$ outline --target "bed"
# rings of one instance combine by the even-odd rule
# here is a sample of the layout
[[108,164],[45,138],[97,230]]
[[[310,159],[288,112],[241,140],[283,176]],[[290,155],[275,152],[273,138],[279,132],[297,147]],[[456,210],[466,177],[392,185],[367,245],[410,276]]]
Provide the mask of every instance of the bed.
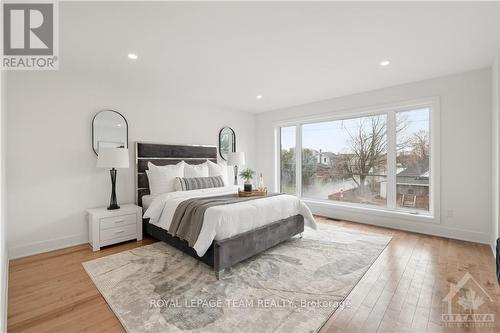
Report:
[[[186,199],[205,196],[220,195],[227,193],[237,193],[237,187],[230,187],[169,193],[153,197],[150,194],[148,179],[146,173],[148,161],[158,166],[171,165],[184,161],[189,164],[204,164],[207,160],[217,163],[217,148],[213,146],[191,145],[176,145],[136,142],[136,166],[137,204],[143,207],[143,213],[148,217],[143,219],[143,232],[154,238],[165,242],[170,245],[203,262],[213,268],[217,277],[225,270],[236,264],[295,236],[302,233],[305,225],[315,228],[314,220],[308,208],[294,196],[281,195],[272,197],[267,197],[223,207],[213,207],[206,210],[204,223],[214,228],[200,235],[200,239],[194,246],[190,246],[187,241],[171,235],[168,231],[169,217],[179,203]],[[261,215],[256,214],[248,212],[261,212]],[[224,228],[224,222],[228,227]]]

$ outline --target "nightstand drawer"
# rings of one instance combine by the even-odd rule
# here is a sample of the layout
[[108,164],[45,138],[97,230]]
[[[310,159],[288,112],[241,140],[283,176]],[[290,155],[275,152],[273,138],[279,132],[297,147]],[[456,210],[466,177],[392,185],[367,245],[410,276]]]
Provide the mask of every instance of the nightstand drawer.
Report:
[[123,204],[119,209],[113,210],[109,210],[105,207],[93,208],[87,210],[89,226],[89,241],[93,251],[99,251],[101,247],[110,245],[134,239],[138,241],[142,240],[142,208],[133,204]]
[[132,225],[127,225],[122,227],[118,227],[110,229],[101,230],[100,235],[100,240],[102,241],[111,240],[109,239],[119,238],[123,237],[136,235],[137,229],[136,223]]
[[100,228],[101,230],[106,229],[120,227],[128,225],[134,225],[137,223],[137,219],[136,214],[130,214],[126,215],[122,215],[114,217],[102,218],[100,220]]

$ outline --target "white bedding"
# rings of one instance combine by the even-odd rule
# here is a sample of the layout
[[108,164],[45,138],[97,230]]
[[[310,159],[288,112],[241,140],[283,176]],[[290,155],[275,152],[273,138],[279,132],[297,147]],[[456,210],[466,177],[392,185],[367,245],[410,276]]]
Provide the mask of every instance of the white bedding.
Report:
[[153,196],[149,195],[145,195],[143,196],[142,197],[142,206],[144,210],[147,210],[149,207],[153,199]]
[[[296,197],[291,195],[281,195],[263,198],[227,205],[216,206],[208,208],[205,213],[203,226],[197,241],[193,247],[199,256],[203,256],[214,240],[222,240],[267,224],[299,214],[304,216],[305,226],[316,229],[316,223],[308,207]],[[154,198],[145,213],[143,218],[150,218],[150,223],[168,231],[177,206],[183,201],[191,198],[222,195],[236,193],[237,185],[227,187],[203,189],[199,190],[171,192],[159,195]]]

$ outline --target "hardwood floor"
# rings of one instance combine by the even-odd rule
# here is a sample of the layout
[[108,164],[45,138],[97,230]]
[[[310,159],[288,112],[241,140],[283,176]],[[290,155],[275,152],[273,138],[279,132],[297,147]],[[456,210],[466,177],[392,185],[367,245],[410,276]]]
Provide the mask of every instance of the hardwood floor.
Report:
[[[345,300],[350,307],[337,310],[320,331],[325,333],[342,332],[378,332],[382,333],[401,332],[500,332],[500,292],[496,279],[494,258],[490,248],[486,245],[383,228],[346,222],[335,222],[337,226],[390,235],[394,238]],[[444,310],[442,300],[450,290],[450,283],[457,283],[468,271],[494,301],[488,303],[488,312],[495,315],[494,327],[443,327],[441,319]]]
[[[485,245],[347,222],[341,222],[318,217],[318,222],[333,224],[347,228],[389,235],[394,238],[345,300],[348,307],[337,310],[319,332],[325,333],[347,332],[500,332],[500,291],[495,279],[495,263],[490,248]],[[154,242],[146,239],[140,242],[130,242],[106,248],[94,253],[87,244],[15,260],[10,262],[9,278],[8,332],[125,332],[122,327],[82,267],[82,262]],[[494,301],[487,303],[488,311],[495,315],[495,328],[479,327],[448,328],[441,326],[442,300],[449,290],[449,282],[457,283],[468,271]]]

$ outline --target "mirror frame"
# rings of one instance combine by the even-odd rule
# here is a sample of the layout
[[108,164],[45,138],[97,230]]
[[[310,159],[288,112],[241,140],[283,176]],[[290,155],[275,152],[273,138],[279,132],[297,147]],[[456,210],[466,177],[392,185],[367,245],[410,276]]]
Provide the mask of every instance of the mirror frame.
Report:
[[221,148],[222,134],[225,129],[229,129],[231,132],[233,137],[233,141],[231,149],[232,152],[236,152],[236,136],[235,132],[231,127],[225,126],[219,132],[218,145],[219,155],[224,161],[228,161],[227,160],[222,154]]
[[129,145],[128,140],[129,139],[128,132],[128,122],[126,118],[119,112],[115,110],[108,109],[106,110],[102,110],[96,113],[93,118],[92,121],[92,130],[91,141],[92,148],[95,154],[98,155],[98,153],[95,149],[94,144],[94,136],[95,132],[94,130],[96,117],[103,112],[113,112],[117,114],[121,117],[122,117],[125,122],[126,128],[126,147],[128,150]]

